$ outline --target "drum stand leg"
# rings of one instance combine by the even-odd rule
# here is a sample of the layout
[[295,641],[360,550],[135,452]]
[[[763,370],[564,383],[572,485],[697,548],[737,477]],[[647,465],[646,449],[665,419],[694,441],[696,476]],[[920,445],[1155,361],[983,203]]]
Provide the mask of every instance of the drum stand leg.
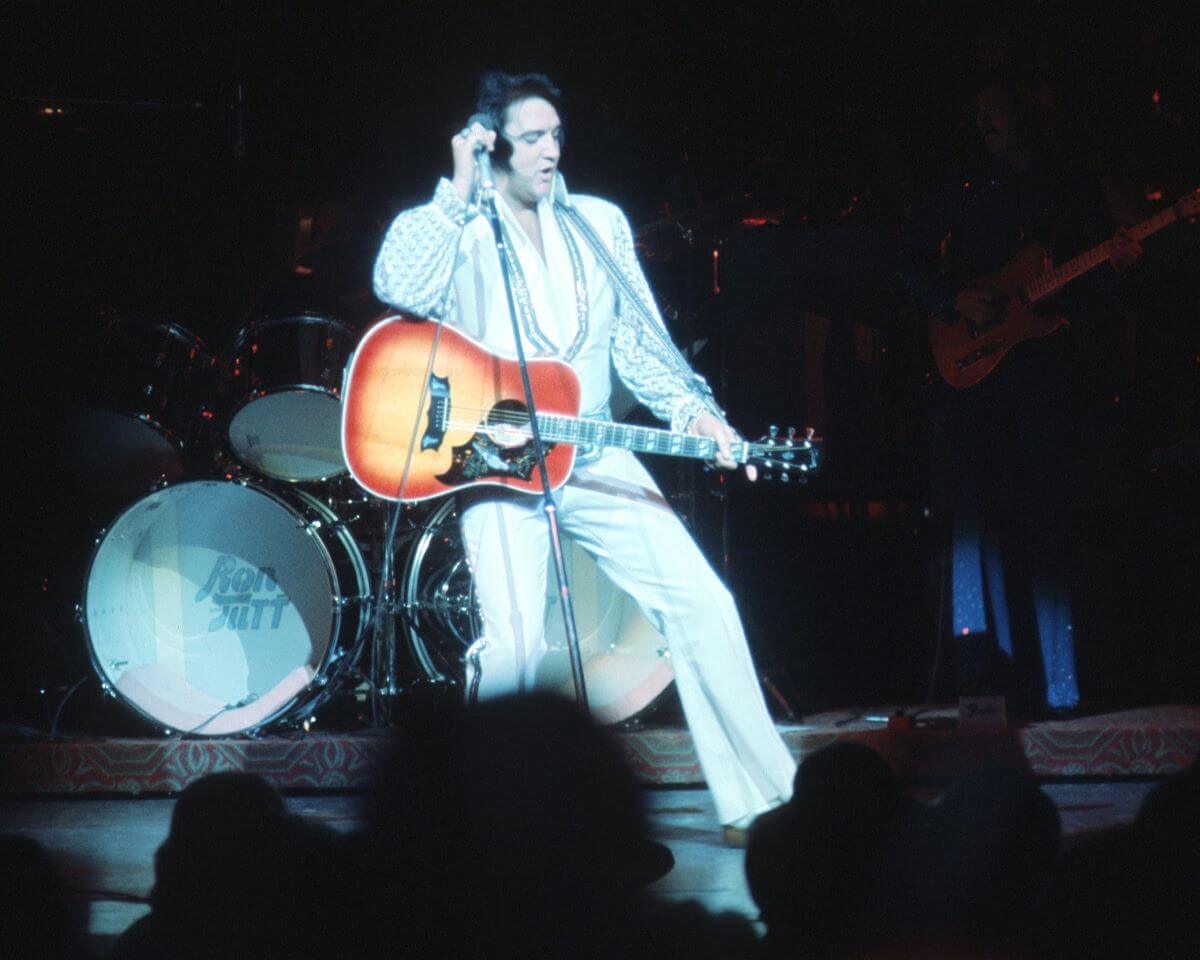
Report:
[[391,724],[394,699],[398,693],[397,671],[395,579],[394,568],[394,543],[403,504],[397,501],[382,517],[381,571],[372,628],[370,675],[370,698],[372,727],[383,727]]

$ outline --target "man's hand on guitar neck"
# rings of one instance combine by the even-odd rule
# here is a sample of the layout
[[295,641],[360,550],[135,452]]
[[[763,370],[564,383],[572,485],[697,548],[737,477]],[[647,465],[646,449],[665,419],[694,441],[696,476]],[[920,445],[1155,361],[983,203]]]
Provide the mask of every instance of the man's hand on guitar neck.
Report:
[[[978,281],[965,287],[956,294],[953,306],[957,314],[979,328],[987,327],[1000,319],[1004,307],[996,291]],[[1107,243],[1107,251],[1109,259],[1118,273],[1125,273],[1142,255],[1142,247],[1127,228],[1120,228]],[[1048,270],[1054,266],[1047,257],[1043,267]]]
[[1142,246],[1132,235],[1127,228],[1120,228],[1109,243],[1109,258],[1118,273],[1124,273],[1138,260],[1142,253]]
[[[717,465],[725,469],[737,469],[738,463],[734,460],[731,450],[731,444],[738,442],[742,439],[727,423],[714,415],[706,413],[696,418],[687,431],[692,434],[713,439],[717,442],[718,450],[715,461]],[[745,468],[747,479],[753,482],[757,477],[757,468],[747,464]]]

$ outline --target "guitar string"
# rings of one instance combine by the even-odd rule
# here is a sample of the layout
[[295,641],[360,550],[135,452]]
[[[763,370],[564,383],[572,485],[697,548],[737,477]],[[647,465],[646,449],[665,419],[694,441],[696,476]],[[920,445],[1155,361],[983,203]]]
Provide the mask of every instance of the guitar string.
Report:
[[[453,411],[455,415],[478,416],[479,420],[472,422],[456,419],[445,421],[446,425],[467,428],[474,426],[499,425],[509,424],[514,425],[526,424],[530,421],[526,413],[501,410],[454,406]],[[608,421],[588,420],[564,413],[543,412],[538,415],[543,419],[554,417],[561,417],[572,423],[585,424],[595,424],[605,427],[611,426],[623,430],[644,430],[660,435],[680,436],[701,439],[708,439],[695,434],[684,434],[663,428],[628,424],[612,423]],[[794,440],[795,447],[799,447],[806,441]]]
[[[476,420],[470,420],[451,419],[444,422],[445,426],[466,429],[485,430],[496,427],[517,427],[524,436],[531,436],[532,431],[527,429],[529,421],[527,419],[517,420],[483,422]],[[681,434],[657,428],[634,427],[620,424],[612,425],[621,428],[622,432],[643,431],[654,437],[676,437],[699,442],[716,442],[713,439],[691,434]],[[602,428],[610,425],[606,423],[596,421]],[[744,441],[735,441],[739,443]]]
[[[523,427],[528,425],[530,419],[522,414],[512,414],[501,411],[493,412],[465,408],[455,413],[478,413],[481,419],[469,420],[451,418],[444,421],[444,426],[462,429],[485,429],[489,427],[510,426]],[[716,443],[715,439],[694,434],[684,434],[660,428],[610,423],[603,421],[587,421],[574,418],[566,414],[542,413],[542,419],[560,416],[575,424],[596,423],[601,429],[612,427],[625,431],[643,431],[654,437],[677,437],[701,443]],[[738,440],[734,444],[747,444],[750,450],[776,451],[789,449],[796,450],[809,449],[804,446],[805,441],[796,441],[789,447],[785,441],[773,443]],[[579,437],[580,442],[588,443],[587,438]],[[490,419],[482,419],[490,412]]]
[[[798,451],[808,448],[798,447],[783,447],[745,441],[734,441],[731,449],[739,454],[744,446],[748,455],[760,457],[773,453],[779,453],[790,449]],[[635,428],[654,430],[653,436],[680,436],[694,441],[699,445],[715,445],[715,439],[695,435],[673,434],[669,431],[652,428]],[[445,426],[471,430],[478,430],[485,426],[476,421],[449,420]],[[596,441],[581,437],[576,439],[556,440],[552,442],[586,446]],[[531,432],[521,431],[522,439],[531,439]],[[512,422],[523,424],[529,422],[526,420]],[[622,446],[619,444],[601,444],[607,446]],[[512,424],[492,424],[495,426]],[[696,452],[700,455],[705,455],[700,451]]]
[[[528,425],[529,417],[522,411],[513,411],[455,406],[452,412],[459,415],[476,416],[475,420],[448,418],[443,422],[444,426],[467,430],[480,430],[488,427],[509,426],[523,427]],[[684,434],[662,428],[584,420],[569,414],[545,412],[539,415],[543,419],[554,417],[561,417],[574,424],[595,423],[602,429],[608,427],[618,428],[622,431],[645,431],[654,437],[682,438],[685,445],[689,440],[696,444],[716,444],[715,439],[694,434]],[[802,451],[811,448],[805,445],[807,441],[796,441],[789,446],[787,442],[758,442],[739,440],[733,443],[734,449],[740,454],[745,447],[747,455],[757,457],[786,450]],[[596,442],[582,436],[574,439],[554,441],[586,445]],[[531,431],[523,431],[523,437],[531,438]],[[603,444],[607,446],[622,446],[619,444]]]
[[[527,416],[500,412],[492,413],[487,411],[464,408],[454,410],[458,414],[479,414],[480,418],[475,420],[450,418],[442,422],[445,426],[466,429],[477,429],[492,426],[524,426],[530,422]],[[606,421],[590,421],[572,417],[567,414],[543,413],[538,416],[543,420],[554,417],[562,417],[572,424],[593,424],[602,429],[612,427],[624,431],[643,431],[653,436],[681,437],[698,441],[710,441],[715,442],[714,438],[705,437],[695,434],[685,434],[660,428],[628,424],[611,423]],[[739,440],[735,443],[753,443],[750,441]]]

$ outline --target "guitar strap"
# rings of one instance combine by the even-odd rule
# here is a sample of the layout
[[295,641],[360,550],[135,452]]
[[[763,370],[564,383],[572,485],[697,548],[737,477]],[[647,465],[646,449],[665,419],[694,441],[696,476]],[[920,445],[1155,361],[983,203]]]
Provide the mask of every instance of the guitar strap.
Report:
[[680,373],[689,381],[695,378],[695,374],[670,337],[658,316],[644,301],[633,283],[622,269],[595,229],[576,207],[556,202],[556,208],[574,227],[592,250],[614,284],[626,299],[645,319],[649,327],[667,349],[667,354],[679,369]]

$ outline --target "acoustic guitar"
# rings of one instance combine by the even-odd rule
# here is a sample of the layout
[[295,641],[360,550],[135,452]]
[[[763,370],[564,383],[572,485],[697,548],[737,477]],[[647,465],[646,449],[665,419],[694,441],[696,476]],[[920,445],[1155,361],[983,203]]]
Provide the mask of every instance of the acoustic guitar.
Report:
[[[389,500],[418,501],[478,486],[497,486],[532,494],[542,492],[518,362],[499,356],[454,328],[394,316],[382,319],[365,334],[348,365],[343,388],[342,446],[352,476],[367,492]],[[571,367],[558,359],[531,359],[528,366],[550,487],[563,485],[573,470],[577,447],[619,447],[630,451],[706,460],[715,458],[717,446],[713,439],[668,430],[580,418],[580,382]],[[819,444],[808,430],[800,437],[791,429],[782,434],[775,429],[762,441],[733,443],[731,452],[737,463],[754,465],[784,482],[807,477],[818,468]]]

